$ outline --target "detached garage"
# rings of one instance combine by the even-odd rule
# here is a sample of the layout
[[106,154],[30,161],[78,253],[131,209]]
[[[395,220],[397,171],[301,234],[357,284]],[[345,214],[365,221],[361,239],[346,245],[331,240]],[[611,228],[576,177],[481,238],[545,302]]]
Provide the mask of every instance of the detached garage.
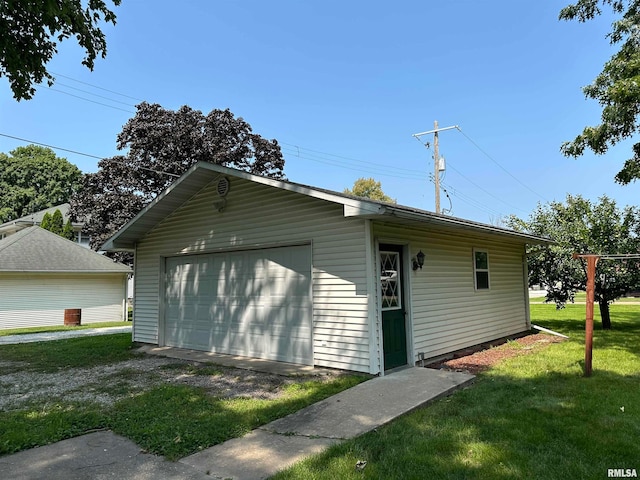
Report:
[[166,309],[165,342],[167,346],[226,353],[309,365],[313,365],[312,348],[311,251],[309,245],[187,256],[170,257],[166,259],[165,292]]
[[547,239],[399,205],[359,198],[300,184],[267,178],[207,163],[197,163],[102,246],[106,250],[121,250],[135,252],[135,298],[133,336],[139,342],[380,374],[387,370],[433,358],[453,351],[522,332],[530,328],[525,247],[527,243],[546,243]]
[[127,278],[131,272],[130,268],[37,226],[31,226],[0,240],[0,329],[64,325],[65,310],[80,309],[82,324],[110,321],[126,321]]

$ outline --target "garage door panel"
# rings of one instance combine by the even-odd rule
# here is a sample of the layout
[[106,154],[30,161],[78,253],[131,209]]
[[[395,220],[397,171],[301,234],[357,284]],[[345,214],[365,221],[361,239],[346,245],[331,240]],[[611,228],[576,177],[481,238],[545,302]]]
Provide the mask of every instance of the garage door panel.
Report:
[[311,354],[310,344],[303,338],[298,338],[288,335],[272,335],[270,337],[270,344],[272,345],[272,349],[270,353],[273,359],[281,361],[286,361],[296,363],[304,363],[306,358]]
[[309,245],[239,252],[200,255],[195,258],[180,257],[170,258],[166,261],[166,285],[165,344],[174,346],[308,364],[312,364],[311,251]]

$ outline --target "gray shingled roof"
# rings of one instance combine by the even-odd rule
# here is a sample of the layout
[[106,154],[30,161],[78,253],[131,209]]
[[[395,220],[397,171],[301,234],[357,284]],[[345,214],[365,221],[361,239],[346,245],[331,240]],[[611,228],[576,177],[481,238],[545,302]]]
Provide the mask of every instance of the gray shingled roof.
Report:
[[12,235],[0,240],[0,272],[64,272],[87,273],[124,273],[131,272],[130,268],[122,264],[116,263],[109,258],[37,226],[33,226],[24,229]]
[[14,220],[12,220],[0,225],[0,228],[6,225],[17,224],[40,224],[45,214],[48,213],[52,216],[55,210],[60,210],[63,216],[63,220],[66,222],[70,205],[69,203],[62,204],[47,208],[22,217]]

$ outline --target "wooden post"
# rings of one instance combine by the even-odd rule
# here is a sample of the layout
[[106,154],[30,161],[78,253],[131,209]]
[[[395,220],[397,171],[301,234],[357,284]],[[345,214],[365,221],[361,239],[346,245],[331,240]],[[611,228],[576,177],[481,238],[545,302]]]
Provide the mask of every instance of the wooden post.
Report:
[[601,255],[587,254],[581,254],[573,253],[572,259],[585,258],[587,261],[587,273],[586,296],[586,309],[585,332],[585,361],[584,376],[589,377],[592,372],[593,329],[594,306],[595,290],[595,276],[596,266]]
[[595,293],[595,275],[596,267],[599,257],[594,255],[586,256],[587,264],[586,312],[585,335],[585,370],[584,375],[588,378],[592,372],[592,358],[593,336],[594,299]]

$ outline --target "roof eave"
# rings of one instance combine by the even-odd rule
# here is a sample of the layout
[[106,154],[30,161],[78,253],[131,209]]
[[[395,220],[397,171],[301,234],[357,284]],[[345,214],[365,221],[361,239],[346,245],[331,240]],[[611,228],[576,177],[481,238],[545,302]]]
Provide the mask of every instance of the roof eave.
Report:
[[355,214],[349,215],[376,220],[380,220],[384,219],[393,221],[393,219],[414,221],[423,224],[428,224],[441,226],[458,229],[491,234],[520,240],[528,244],[550,244],[555,243],[550,239],[532,235],[489,225],[474,222],[454,217],[450,217],[427,212],[414,212],[395,207],[390,206],[384,206],[377,212],[371,211],[364,211],[360,214],[353,212]]

